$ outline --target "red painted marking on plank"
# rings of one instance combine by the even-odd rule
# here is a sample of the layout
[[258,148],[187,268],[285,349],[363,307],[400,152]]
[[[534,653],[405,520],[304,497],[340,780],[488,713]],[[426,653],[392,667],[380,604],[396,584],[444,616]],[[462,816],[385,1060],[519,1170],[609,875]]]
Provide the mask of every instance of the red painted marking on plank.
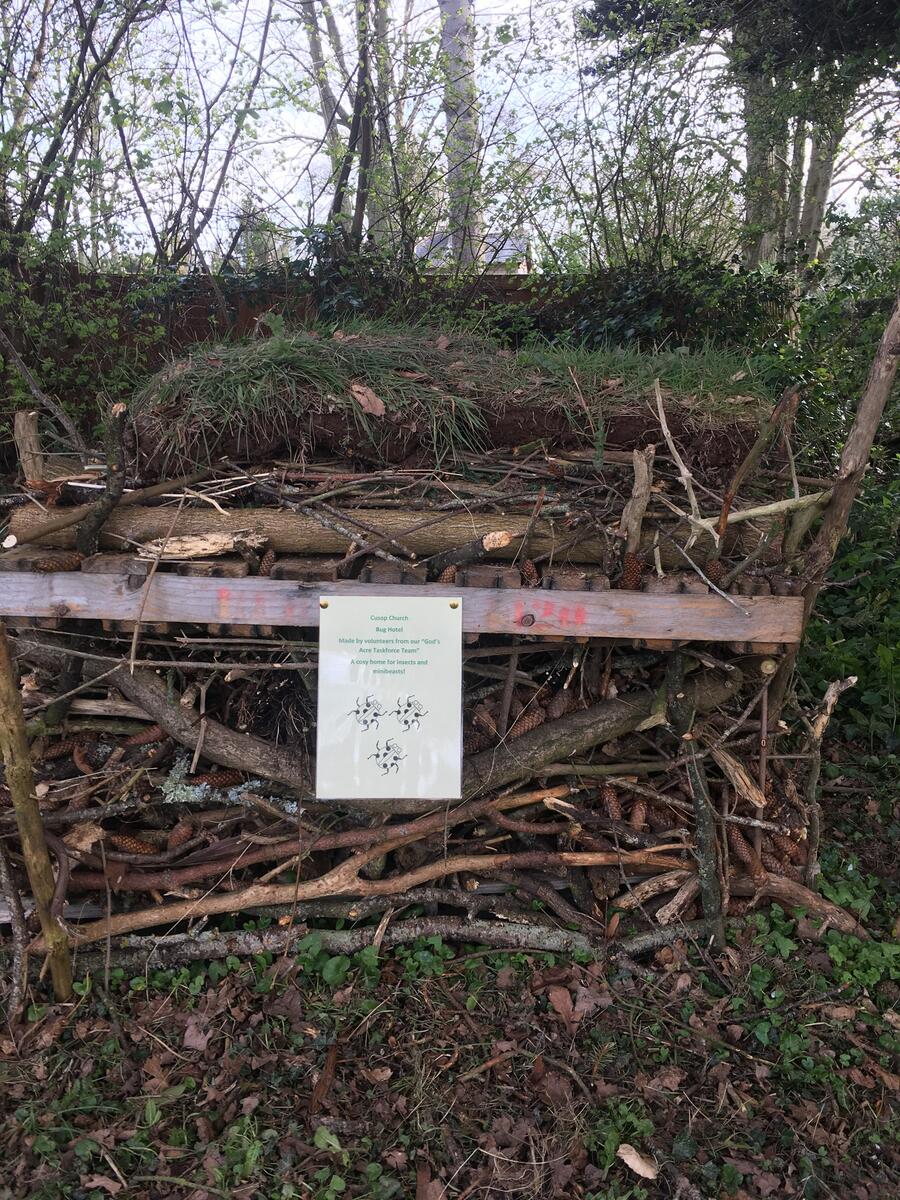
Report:
[[225,622],[228,618],[228,612],[231,596],[231,588],[223,586],[217,589],[217,614],[220,621]]

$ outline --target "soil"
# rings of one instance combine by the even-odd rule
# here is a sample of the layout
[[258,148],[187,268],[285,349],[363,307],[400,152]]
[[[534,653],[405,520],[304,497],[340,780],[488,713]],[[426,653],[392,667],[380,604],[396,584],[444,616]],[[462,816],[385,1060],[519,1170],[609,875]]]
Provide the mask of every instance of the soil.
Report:
[[[75,1005],[43,1006],[37,992],[26,1025],[0,1033],[1,1139],[7,1165],[0,1187],[2,1200],[170,1200],[281,1198],[459,1200],[521,1196],[541,1200],[768,1200],[884,1200],[900,1189],[900,1164],[893,1116],[900,1084],[893,1055],[900,1045],[896,970],[871,971],[873,944],[886,962],[893,907],[891,884],[867,877],[858,881],[878,897],[866,920],[875,943],[826,936],[824,944],[800,940],[802,916],[760,912],[733,926],[725,952],[716,956],[690,940],[661,949],[650,963],[584,964],[548,955],[450,946],[430,937],[381,957],[370,947],[352,959],[328,956],[310,936],[296,957],[204,964],[165,971],[159,963],[128,979],[121,970],[83,982]],[[826,872],[858,842],[852,829],[825,856]],[[889,818],[866,823],[888,837]]]
[[[209,452],[211,457],[225,457],[255,464],[266,463],[281,457],[307,453],[348,455],[380,465],[433,466],[433,453],[429,442],[423,440],[412,423],[385,421],[380,427],[378,444],[364,439],[354,421],[344,412],[310,414],[307,422],[297,424],[294,435],[287,438],[276,432],[269,438],[223,437]],[[587,449],[591,443],[585,432],[574,428],[564,409],[511,403],[486,409],[484,442],[495,450],[513,450],[534,441],[543,441],[555,451]],[[668,415],[671,431],[690,466],[702,474],[733,471],[745,457],[757,433],[754,423],[731,422],[713,425],[694,422],[688,414],[673,409]],[[608,414],[605,430],[605,446],[617,450],[639,449],[652,442],[662,444],[658,421],[652,413],[626,408]],[[181,464],[164,459],[167,451],[155,438],[157,427],[137,418],[136,427],[142,476],[150,480],[165,471],[179,470]]]

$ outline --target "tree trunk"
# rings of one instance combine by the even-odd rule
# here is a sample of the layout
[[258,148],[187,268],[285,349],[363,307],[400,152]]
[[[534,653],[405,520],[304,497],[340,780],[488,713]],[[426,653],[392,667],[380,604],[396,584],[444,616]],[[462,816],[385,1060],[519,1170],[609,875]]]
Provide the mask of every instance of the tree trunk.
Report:
[[477,262],[481,253],[482,234],[479,187],[480,155],[481,148],[474,59],[475,33],[472,0],[439,0],[441,19],[441,47],[444,75],[444,109],[446,120],[446,136],[448,223],[451,251],[455,263],[465,265]]
[[390,15],[387,0],[374,0],[374,31],[372,51],[372,69],[373,141],[367,219],[367,234],[371,242],[381,249],[387,249],[392,241],[392,208],[399,200],[399,179],[393,180],[391,158],[393,151],[391,129],[391,107],[394,89],[390,39]]
[[5,781],[10,794],[22,846],[22,852],[29,883],[33,894],[47,952],[55,996],[60,1001],[68,1000],[72,992],[72,968],[67,935],[59,919],[52,910],[55,883],[37,799],[33,772],[16,672],[9,649],[5,626],[0,621],[0,750],[6,773]]
[[797,117],[794,129],[790,170],[788,185],[784,238],[785,248],[792,248],[796,243],[799,233],[803,193],[803,186],[806,155],[807,128],[805,118]]
[[774,257],[778,241],[779,214],[783,207],[784,169],[779,169],[777,148],[786,143],[784,117],[778,114],[775,101],[777,96],[772,80],[765,74],[747,72],[743,79],[743,109],[746,135],[745,214],[745,263],[751,269]]
[[844,133],[845,123],[842,119],[830,125],[820,125],[813,130],[809,167],[804,192],[802,211],[799,223],[798,239],[802,246],[803,257],[808,264],[818,257],[821,241],[821,235],[838,148]]
[[339,106],[337,99],[330,83],[316,7],[312,0],[300,0],[300,17],[309,45],[312,71],[319,97],[322,117],[325,127],[325,140],[332,158],[337,161],[340,151]]

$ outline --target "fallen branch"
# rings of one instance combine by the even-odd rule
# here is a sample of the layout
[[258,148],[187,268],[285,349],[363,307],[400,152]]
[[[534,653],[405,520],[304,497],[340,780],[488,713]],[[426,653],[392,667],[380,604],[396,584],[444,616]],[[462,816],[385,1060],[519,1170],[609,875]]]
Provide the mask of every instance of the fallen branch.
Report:
[[[27,526],[13,531],[3,542],[4,549],[35,542],[69,529],[83,520],[90,513],[92,505],[85,505],[65,510],[52,518],[45,520],[43,510],[39,510],[36,516],[32,510],[21,510],[28,513],[21,523]],[[123,495],[117,504],[118,508],[135,505],[206,479],[213,473],[209,469],[158,483]],[[75,546],[74,536],[65,539],[66,545]]]
[[[213,930],[154,937],[112,939],[110,946],[111,962],[135,971],[144,969],[153,962],[170,965],[235,956],[245,958],[268,952],[275,954],[291,953],[308,934],[313,933],[329,954],[353,954],[373,944],[376,928],[372,926],[349,930],[309,929],[305,924],[229,933]],[[494,923],[451,916],[428,916],[391,923],[384,933],[380,948],[387,949],[425,937],[440,937],[449,941],[472,943],[507,949],[566,954],[577,952],[598,960],[605,957],[605,948],[582,933],[506,921]],[[89,952],[78,957],[83,970],[103,970],[104,953]],[[626,952],[627,941],[618,948]]]
[[783,906],[802,909],[810,916],[821,919],[826,927],[867,940],[868,935],[864,928],[852,914],[832,903],[802,884],[786,877],[767,873],[767,879],[758,881],[745,876],[731,879],[730,894],[742,897],[765,898],[776,901]]
[[21,898],[12,873],[5,849],[0,843],[0,894],[5,897],[7,905],[12,934],[12,961],[9,973],[9,988],[6,1000],[8,1019],[14,1022],[22,1005],[27,974],[27,950],[28,938]]
[[[470,797],[525,778],[540,776],[544,768],[602,743],[613,740],[637,729],[652,711],[656,698],[656,692],[643,690],[605,701],[542,726],[509,744],[505,744],[473,756],[463,768],[463,796]],[[731,699],[740,689],[744,676],[737,670],[726,675],[715,672],[701,672],[686,682],[684,691],[697,711],[709,711]]]
[[124,447],[123,443],[124,421],[127,409],[123,403],[113,404],[108,417],[106,436],[106,454],[107,470],[105,490],[100,499],[92,506],[79,524],[75,537],[76,549],[84,558],[95,554],[98,548],[100,532],[109,516],[122,497],[125,479]]
[[16,672],[10,653],[5,626],[0,621],[0,751],[6,770],[5,782],[10,794],[22,847],[25,866],[40,922],[56,998],[61,1001],[69,1000],[72,992],[71,960],[66,932],[52,910],[55,885],[45,834],[35,793],[35,784]]
[[[513,535],[505,530],[493,530],[469,541],[460,546],[431,557],[427,563],[430,576],[436,578],[448,567],[476,563],[490,554],[495,554],[507,548],[513,540]],[[526,532],[531,532],[532,522]]]
[[768,421],[763,425],[757,438],[746,457],[738,468],[725,494],[719,518],[716,527],[716,534],[719,539],[723,536],[728,523],[728,517],[738,491],[743,482],[760,461],[782,430],[790,426],[796,413],[799,400],[799,394],[796,389],[787,389],[775,407]]
[[[181,901],[112,916],[80,927],[75,941],[79,945],[153,926],[171,926],[181,921],[215,914],[240,912],[252,907],[349,894],[365,896],[405,892],[421,884],[459,872],[490,873],[508,868],[523,868],[550,871],[583,866],[617,866],[635,871],[657,871],[683,868],[682,862],[662,852],[671,849],[681,850],[681,844],[659,847],[657,852],[571,852],[476,854],[451,856],[391,878],[370,880],[360,877],[361,868],[383,855],[419,838],[415,836],[394,839],[353,856],[316,879],[281,885],[258,884],[233,892],[209,894],[195,900]],[[43,948],[40,938],[33,948]]]
[[56,419],[66,432],[73,447],[82,455],[87,454],[87,448],[77,428],[59,404],[43,391],[29,368],[15,347],[2,325],[0,325],[0,345],[3,353],[19,373],[35,401],[44,408]]

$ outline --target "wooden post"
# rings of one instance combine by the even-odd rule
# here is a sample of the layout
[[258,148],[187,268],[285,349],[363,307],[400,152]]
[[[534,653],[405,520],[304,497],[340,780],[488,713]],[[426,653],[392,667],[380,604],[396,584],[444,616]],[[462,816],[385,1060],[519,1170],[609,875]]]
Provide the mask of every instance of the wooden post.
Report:
[[14,438],[25,484],[41,482],[43,479],[44,460],[39,434],[37,411],[20,411],[14,413]]
[[[839,470],[817,535],[805,556],[801,575],[807,580],[804,589],[804,628],[810,616],[840,543],[847,529],[851,509],[859,491],[869,460],[872,448],[897,372],[900,355],[900,296],[899,294],[875,354],[853,422],[843,449]],[[801,643],[789,647],[770,690],[770,726],[777,722],[786,696]]]
[[0,747],[6,771],[6,783],[10,792],[22,846],[25,865],[46,945],[55,996],[60,1001],[68,1000],[72,994],[72,972],[68,938],[63,926],[51,911],[55,883],[41,817],[35,793],[34,779],[17,676],[10,652],[5,626],[0,620]]

